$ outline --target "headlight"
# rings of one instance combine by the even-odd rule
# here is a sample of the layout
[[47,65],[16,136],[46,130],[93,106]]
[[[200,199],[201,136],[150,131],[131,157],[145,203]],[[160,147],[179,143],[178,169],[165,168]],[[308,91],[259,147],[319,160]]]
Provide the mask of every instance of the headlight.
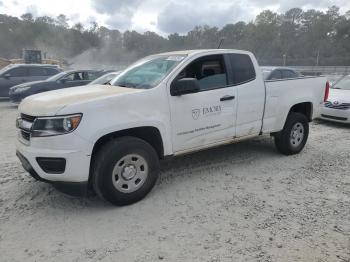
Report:
[[36,118],[33,124],[32,129],[32,137],[37,137],[52,136],[65,134],[69,133],[73,131],[77,128],[80,123],[82,116],[82,114],[76,114],[74,115],[63,116],[51,117],[42,117]]
[[27,86],[25,87],[19,87],[14,90],[14,92],[17,92],[15,93],[19,92],[23,92],[28,90],[32,87],[31,86]]

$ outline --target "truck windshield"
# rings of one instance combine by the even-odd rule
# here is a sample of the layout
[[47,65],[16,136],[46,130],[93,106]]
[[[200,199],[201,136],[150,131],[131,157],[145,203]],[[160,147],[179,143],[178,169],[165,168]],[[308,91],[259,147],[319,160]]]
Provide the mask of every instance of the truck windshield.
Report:
[[133,65],[128,68],[111,82],[111,86],[117,86],[133,88],[144,89],[150,89],[156,86],[170,73],[172,69],[180,63],[185,57],[184,55],[157,55],[159,56],[154,56],[143,59],[137,62]]
[[337,89],[350,90],[350,75],[348,76],[347,76],[343,78],[337,82],[332,86],[332,88]]

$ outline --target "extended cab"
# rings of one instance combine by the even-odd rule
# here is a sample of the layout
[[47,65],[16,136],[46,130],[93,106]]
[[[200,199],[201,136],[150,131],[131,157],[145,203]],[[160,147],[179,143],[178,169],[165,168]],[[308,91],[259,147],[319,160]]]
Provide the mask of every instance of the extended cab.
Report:
[[135,63],[124,71],[108,85],[100,85],[47,92],[26,98],[19,106],[17,154],[25,169],[36,179],[51,183],[63,191],[74,193],[85,192],[87,188],[93,189],[98,195],[116,205],[130,204],[143,198],[153,187],[157,179],[159,171],[159,160],[266,134],[274,136],[276,147],[282,153],[288,155],[299,153],[305,145],[309,132],[309,122],[320,115],[320,110],[326,98],[326,79],[321,77],[300,78],[264,82],[262,74],[254,55],[250,52],[234,50],[195,50],[160,54],[147,57]]

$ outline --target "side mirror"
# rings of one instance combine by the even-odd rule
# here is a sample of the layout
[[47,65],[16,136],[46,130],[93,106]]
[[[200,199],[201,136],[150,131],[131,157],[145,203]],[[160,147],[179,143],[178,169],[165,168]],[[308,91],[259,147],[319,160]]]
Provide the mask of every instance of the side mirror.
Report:
[[171,84],[171,86],[170,91],[172,96],[179,96],[181,95],[195,93],[200,91],[200,87],[197,79],[193,78],[182,78],[184,79],[176,80]]
[[4,75],[5,80],[6,79],[8,79],[12,76],[8,73]]
[[62,79],[61,80],[60,78],[59,83],[64,84],[67,82],[67,79],[65,78]]

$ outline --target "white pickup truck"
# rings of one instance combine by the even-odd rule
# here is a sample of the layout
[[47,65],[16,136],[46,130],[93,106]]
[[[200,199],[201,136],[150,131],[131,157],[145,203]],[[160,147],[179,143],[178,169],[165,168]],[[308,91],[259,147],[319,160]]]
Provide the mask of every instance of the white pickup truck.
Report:
[[19,105],[17,154],[24,168],[36,179],[50,183],[60,190],[74,194],[80,194],[90,189],[106,200],[116,205],[126,205],[141,200],[154,186],[159,173],[159,160],[266,134],[271,134],[274,138],[277,149],[282,153],[288,155],[299,153],[305,145],[309,132],[309,122],[320,115],[320,110],[327,97],[326,79],[322,77],[288,79],[264,82],[262,74],[254,55],[250,52],[234,50],[194,50],[167,53],[149,56],[133,64],[112,81],[110,85],[86,86],[48,92],[28,97]]

